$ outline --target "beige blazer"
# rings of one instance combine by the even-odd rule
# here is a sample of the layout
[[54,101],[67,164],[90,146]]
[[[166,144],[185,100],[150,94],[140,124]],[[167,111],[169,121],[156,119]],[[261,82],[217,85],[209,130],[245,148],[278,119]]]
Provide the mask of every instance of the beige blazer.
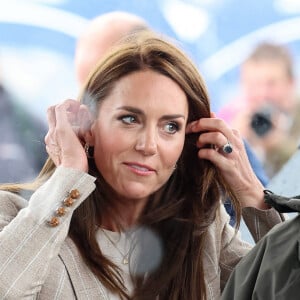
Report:
[[[8,192],[0,192],[0,299],[41,299],[46,300],[87,299],[108,300],[106,290],[90,270],[85,265],[74,243],[67,235],[72,213],[78,206],[95,188],[94,177],[75,170],[59,167],[48,181],[33,194],[29,201]],[[224,208],[222,204],[217,219],[210,227],[206,245],[204,262],[205,266],[205,277],[208,299],[218,299],[226,281],[235,265],[250,249],[251,245],[243,242],[228,223],[229,217],[226,213]],[[272,227],[277,223],[281,222],[281,217],[274,210],[262,211],[247,207],[243,214],[246,223],[250,228],[255,240],[259,239]],[[65,206],[64,202],[73,190],[79,191],[79,195],[69,207]],[[65,212],[64,216],[57,216],[55,211],[59,207],[64,207]],[[55,226],[48,225],[50,220]]]

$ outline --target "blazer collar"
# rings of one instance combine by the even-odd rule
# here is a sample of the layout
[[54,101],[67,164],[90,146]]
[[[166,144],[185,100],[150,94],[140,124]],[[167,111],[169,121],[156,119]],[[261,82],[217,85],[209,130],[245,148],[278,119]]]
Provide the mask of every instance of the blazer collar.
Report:
[[74,243],[71,238],[67,237],[61,248],[59,256],[65,265],[73,287],[76,299],[81,300],[88,300],[86,299],[95,300],[109,300],[106,295],[105,288],[92,272],[87,266],[84,262],[78,249]]

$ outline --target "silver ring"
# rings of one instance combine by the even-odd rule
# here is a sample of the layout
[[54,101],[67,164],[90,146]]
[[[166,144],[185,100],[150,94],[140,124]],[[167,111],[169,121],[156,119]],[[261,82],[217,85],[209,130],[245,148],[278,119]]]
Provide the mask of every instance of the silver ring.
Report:
[[223,152],[227,154],[230,154],[233,150],[233,148],[229,141],[227,141],[227,142],[222,148]]

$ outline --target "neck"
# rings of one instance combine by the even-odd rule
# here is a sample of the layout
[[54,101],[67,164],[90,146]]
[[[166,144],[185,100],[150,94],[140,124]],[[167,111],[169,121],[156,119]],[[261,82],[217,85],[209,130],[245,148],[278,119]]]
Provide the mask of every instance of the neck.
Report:
[[104,216],[101,226],[106,229],[113,231],[119,231],[120,227],[124,230],[130,229],[136,225],[145,206],[147,202],[146,198],[143,200],[118,198],[113,201],[115,210],[115,214],[120,218],[116,220],[110,216]]

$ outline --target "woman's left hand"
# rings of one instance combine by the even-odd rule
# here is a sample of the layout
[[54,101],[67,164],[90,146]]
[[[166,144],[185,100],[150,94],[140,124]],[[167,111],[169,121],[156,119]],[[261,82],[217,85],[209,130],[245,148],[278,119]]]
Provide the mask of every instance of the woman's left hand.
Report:
[[[206,159],[211,161],[221,171],[224,178],[236,193],[243,207],[251,206],[262,209],[266,209],[269,207],[263,202],[264,195],[263,191],[264,187],[256,176],[251,166],[245,149],[243,140],[238,131],[229,127],[227,123],[213,114],[211,118],[202,118],[197,121],[192,122],[187,125],[186,133],[199,132],[199,137],[197,143],[197,147],[199,148],[198,155],[200,159]],[[233,150],[229,153],[226,153],[224,147],[227,144],[227,150]],[[209,144],[215,146],[210,148],[204,147]]]

